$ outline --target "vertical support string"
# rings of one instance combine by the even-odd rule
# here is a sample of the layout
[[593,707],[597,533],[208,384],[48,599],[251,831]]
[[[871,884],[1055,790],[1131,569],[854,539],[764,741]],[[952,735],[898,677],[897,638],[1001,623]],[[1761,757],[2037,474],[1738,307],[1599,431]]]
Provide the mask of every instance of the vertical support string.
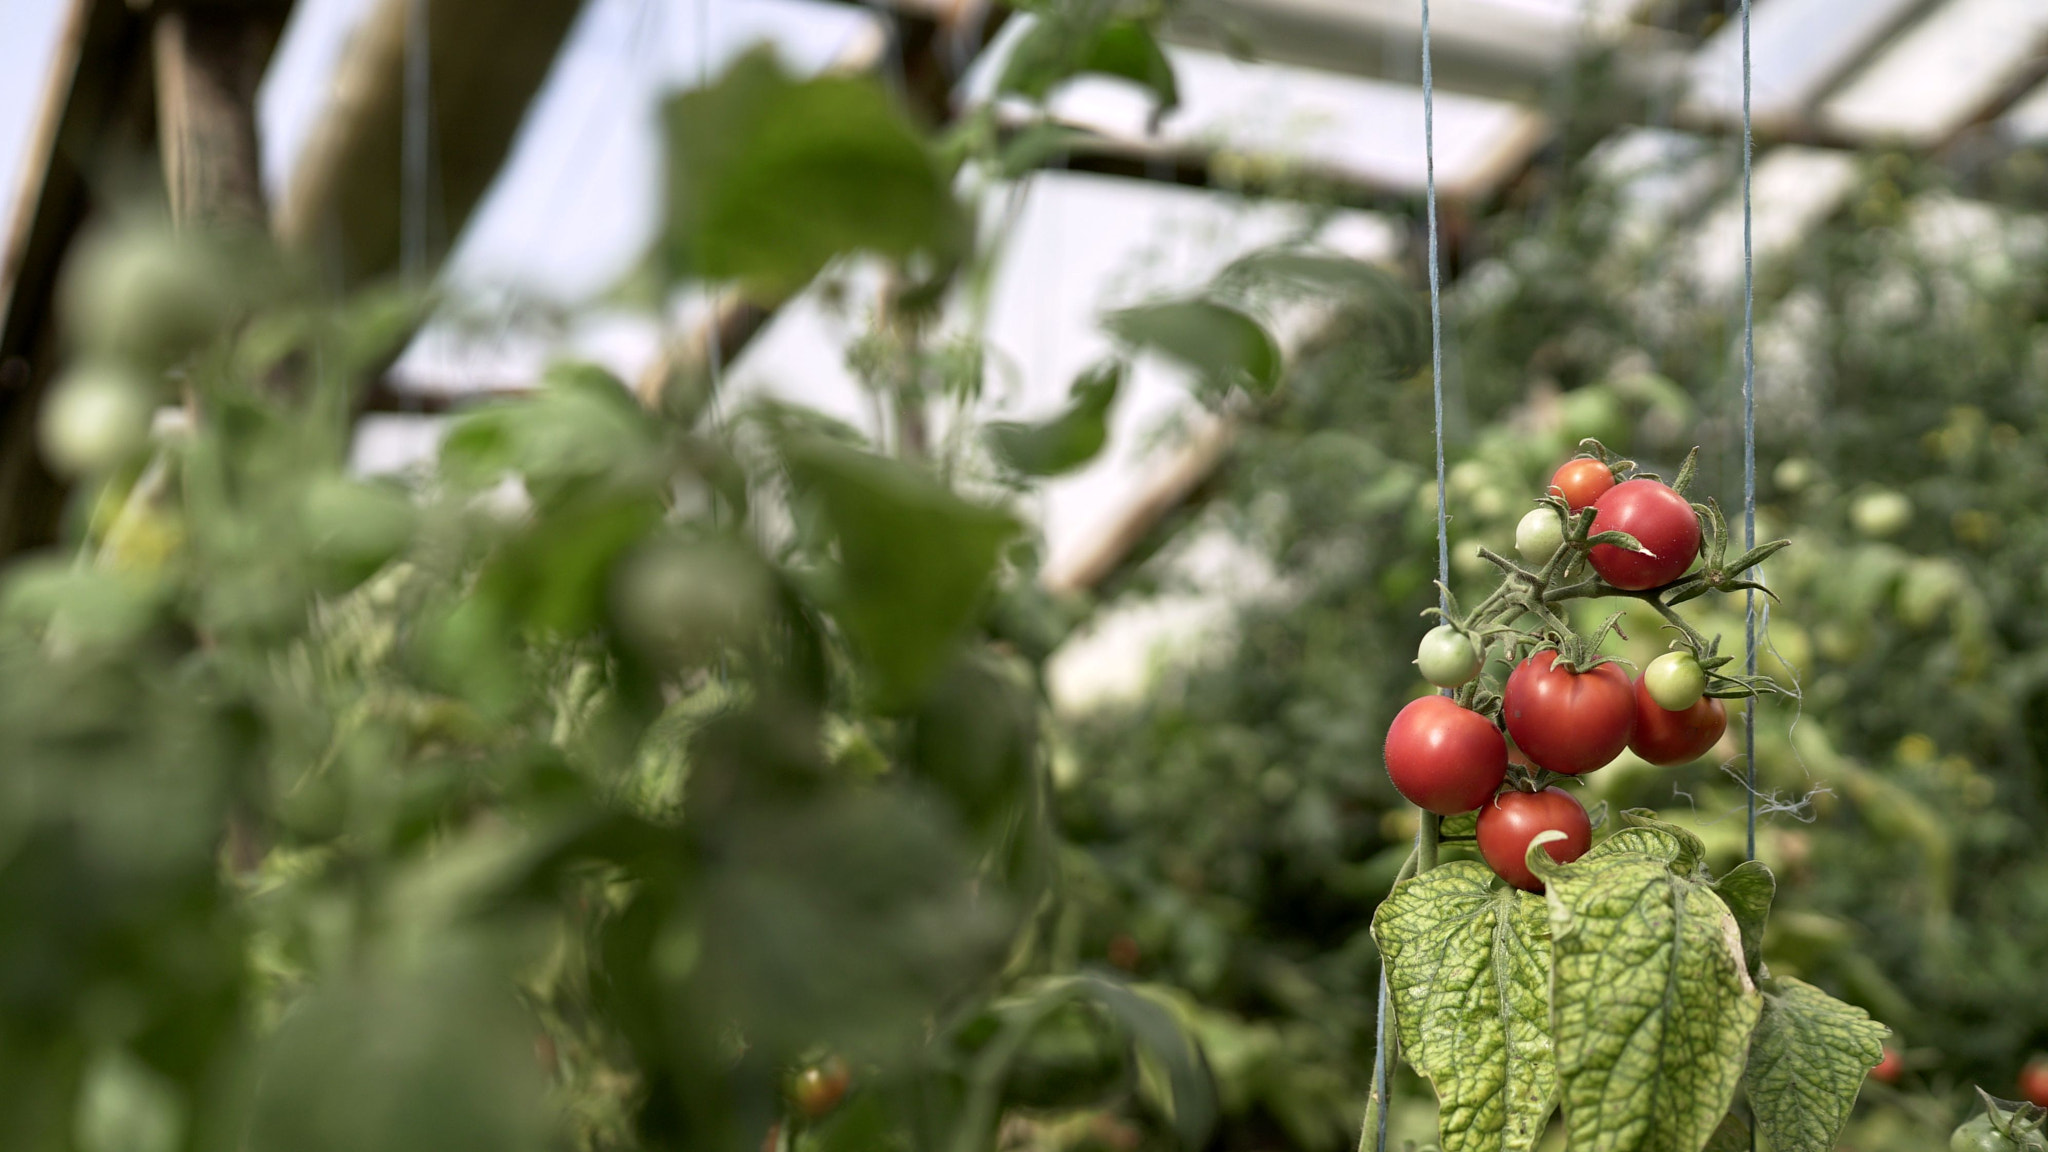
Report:
[[[702,288],[707,314],[705,320],[708,396],[707,411],[714,429],[723,424],[720,409],[723,387],[723,356],[721,326],[721,298],[715,287],[705,282]],[[697,83],[699,89],[708,88],[710,79],[711,43],[711,7],[713,0],[699,0],[697,7],[698,26]]]
[[[1741,0],[1743,194],[1743,258],[1744,280],[1743,328],[1743,488],[1745,552],[1755,546],[1755,388],[1753,205],[1753,153],[1751,23],[1751,0]],[[1744,741],[1746,821],[1746,859],[1755,859],[1757,810],[1755,735],[1757,695],[1747,697],[1744,708]],[[1757,672],[1758,613],[1755,588],[1745,589],[1745,671],[1752,681]],[[1756,1149],[1756,1126],[1753,1114],[1747,1119],[1750,1152]],[[1754,568],[1744,578],[1755,580]]]
[[[1439,222],[1434,162],[1433,73],[1429,0],[1420,0],[1420,46],[1425,142],[1425,197],[1431,344],[1431,379],[1433,410],[1439,609],[1449,613],[1449,573],[1444,438],[1443,358]],[[1375,1152],[1386,1152],[1388,1130],[1387,1088],[1390,1069],[1390,986],[1383,960],[1378,987],[1371,1114],[1375,1122]],[[1415,847],[1418,873],[1433,863],[1435,842],[1434,816],[1419,812]]]
[[[1744,439],[1743,461],[1744,551],[1755,547],[1755,381],[1753,204],[1752,191],[1753,137],[1751,113],[1752,74],[1750,28],[1751,0],[1741,0],[1743,155],[1743,252],[1744,282],[1743,417]],[[1746,856],[1755,858],[1757,806],[1756,799],[1755,727],[1756,696],[1751,695],[1745,703],[1745,750],[1747,817]],[[1755,589],[1745,591],[1746,674],[1753,678],[1757,673],[1758,612]],[[1753,568],[1744,578],[1756,579]]]

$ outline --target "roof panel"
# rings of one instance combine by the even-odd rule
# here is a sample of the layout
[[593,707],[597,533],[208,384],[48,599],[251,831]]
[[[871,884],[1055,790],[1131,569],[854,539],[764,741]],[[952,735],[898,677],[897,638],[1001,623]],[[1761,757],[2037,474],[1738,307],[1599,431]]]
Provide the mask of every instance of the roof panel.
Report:
[[2014,104],[2000,121],[2000,131],[2009,142],[2024,146],[2048,143],[2048,80],[2044,80]]
[[1892,44],[1823,106],[1823,121],[1837,130],[1862,137],[1895,140],[1923,146],[1939,143],[1983,111],[2031,67],[2048,32],[2048,3],[2043,0],[1949,0]]
[[[1765,0],[1753,8],[1751,36],[1753,114],[1760,122],[1787,121],[1803,117],[1813,101],[1883,35],[1922,2],[1915,0]],[[1730,19],[1697,51],[1689,67],[1687,104],[1696,111],[1723,120],[1738,119],[1741,112],[1741,28],[1739,19]]]
[[[1811,229],[1835,211],[1854,185],[1858,169],[1854,156],[1836,150],[1783,145],[1760,156],[1753,172],[1754,250],[1760,263],[1796,245]],[[1728,293],[1740,289],[1743,268],[1742,206],[1739,186],[1714,208],[1693,238],[1692,255],[1699,283],[1711,292]]]

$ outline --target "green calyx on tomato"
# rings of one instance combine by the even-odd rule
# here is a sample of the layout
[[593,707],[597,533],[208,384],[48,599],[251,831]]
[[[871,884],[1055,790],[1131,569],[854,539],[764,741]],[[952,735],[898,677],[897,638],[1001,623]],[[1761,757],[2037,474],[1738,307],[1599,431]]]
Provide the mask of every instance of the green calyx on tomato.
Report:
[[1707,687],[1706,672],[1697,657],[1686,651],[1670,651],[1654,659],[1643,671],[1642,681],[1651,699],[1667,711],[1682,711],[1689,708],[1703,696]]
[[1455,626],[1446,624],[1431,629],[1422,639],[1415,662],[1424,679],[1438,687],[1454,688],[1464,685],[1476,677],[1482,664],[1479,651],[1470,638]]

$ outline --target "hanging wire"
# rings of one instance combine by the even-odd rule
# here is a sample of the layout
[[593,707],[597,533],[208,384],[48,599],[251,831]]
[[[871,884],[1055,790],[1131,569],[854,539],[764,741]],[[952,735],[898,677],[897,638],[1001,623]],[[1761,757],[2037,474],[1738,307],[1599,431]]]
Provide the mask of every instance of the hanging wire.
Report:
[[[721,303],[719,294],[713,285],[704,281],[701,294],[707,307],[705,320],[708,390],[707,411],[711,426],[715,429],[722,425],[721,400],[723,389],[723,353],[720,327]],[[712,49],[711,38],[711,7],[714,0],[698,0],[697,84],[700,90],[709,87]]]
[[[1434,456],[1436,485],[1437,573],[1440,609],[1449,612],[1448,588],[1449,572],[1444,441],[1443,357],[1439,226],[1434,161],[1433,75],[1429,0],[1421,0],[1420,47],[1425,139],[1425,187],[1428,279],[1430,308]],[[1388,1110],[1390,985],[1383,960],[1378,985],[1372,1101],[1376,1125],[1374,1149],[1383,1152],[1387,1146]],[[1416,848],[1419,855],[1427,832],[1425,817],[1417,823]]]

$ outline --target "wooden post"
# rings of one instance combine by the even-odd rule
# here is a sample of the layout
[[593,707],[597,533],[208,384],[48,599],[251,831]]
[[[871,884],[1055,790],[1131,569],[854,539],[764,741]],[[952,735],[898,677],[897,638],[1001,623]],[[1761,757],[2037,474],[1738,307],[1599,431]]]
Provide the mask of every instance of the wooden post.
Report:
[[152,30],[152,53],[155,70],[160,158],[173,219],[181,226],[239,226],[262,230],[267,219],[261,183],[254,110],[256,90],[282,27],[283,7],[182,3],[161,7]]

